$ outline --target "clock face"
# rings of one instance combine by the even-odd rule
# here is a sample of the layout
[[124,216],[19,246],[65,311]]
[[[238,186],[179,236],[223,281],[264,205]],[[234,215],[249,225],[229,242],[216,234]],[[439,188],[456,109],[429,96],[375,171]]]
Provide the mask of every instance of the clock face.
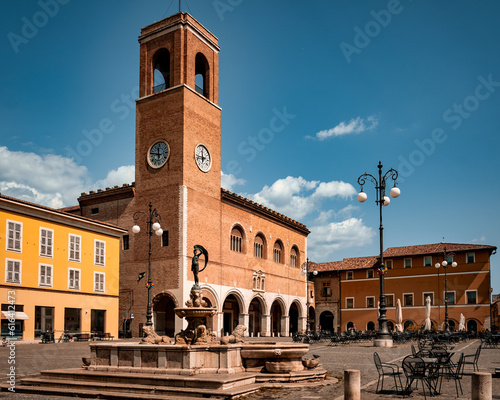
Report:
[[202,172],[207,172],[210,171],[212,159],[211,161],[211,156],[206,146],[202,144],[198,144],[195,149],[195,160],[198,167]]
[[150,166],[154,168],[160,168],[165,164],[168,159],[170,152],[169,146],[167,142],[163,141],[158,141],[151,146],[149,150],[147,160]]

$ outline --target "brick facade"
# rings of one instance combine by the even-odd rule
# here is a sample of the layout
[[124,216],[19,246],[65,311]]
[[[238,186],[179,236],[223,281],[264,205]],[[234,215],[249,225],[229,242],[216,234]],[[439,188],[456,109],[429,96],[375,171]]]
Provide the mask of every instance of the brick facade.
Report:
[[[145,279],[137,283],[138,273],[147,271],[148,239],[146,232],[146,218],[141,215],[135,222],[134,213],[147,210],[150,202],[161,216],[161,228],[168,233],[168,245],[159,237],[152,235],[151,274],[154,285],[152,292],[155,329],[170,335],[183,329],[182,321],[173,315],[173,308],[184,305],[193,284],[191,265],[194,245],[199,244],[208,250],[210,259],[207,269],[200,274],[200,281],[206,298],[219,312],[208,322],[209,328],[221,335],[231,331],[235,324],[245,324],[254,335],[288,335],[290,331],[305,330],[306,288],[300,265],[306,260],[306,239],[309,232],[304,225],[246,199],[221,189],[221,110],[218,104],[218,40],[187,13],[179,13],[142,29],[140,38],[140,97],[137,101],[136,116],[135,183],[84,194],[78,199],[80,207],[73,211],[85,216],[116,224],[128,230],[129,249],[122,249],[120,256],[120,322],[136,336],[140,333],[139,326],[145,322],[147,291],[144,287]],[[152,145],[159,141],[167,141],[170,151],[167,161],[159,168],[152,167],[147,158]],[[170,61],[164,86],[155,92],[154,70],[160,56]],[[195,147],[201,143],[209,150],[212,161],[209,171],[202,172],[195,161]],[[241,232],[241,251],[231,250],[231,232],[236,225]],[[254,256],[254,243],[257,233],[265,239],[265,251],[262,258]],[[273,260],[273,248],[277,240],[283,245],[280,263]],[[202,92],[195,87],[195,73],[201,71],[204,77]],[[265,283],[265,289],[254,287],[256,273]],[[133,235],[131,227],[137,222],[142,231]],[[295,267],[290,266],[292,247],[296,255]],[[130,316],[133,312],[135,317],[130,327]]]

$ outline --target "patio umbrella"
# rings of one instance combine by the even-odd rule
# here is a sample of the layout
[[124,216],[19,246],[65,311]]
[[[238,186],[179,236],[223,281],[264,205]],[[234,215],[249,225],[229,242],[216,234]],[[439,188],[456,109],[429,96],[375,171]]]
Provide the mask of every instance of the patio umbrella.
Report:
[[460,331],[464,331],[465,329],[465,317],[461,312],[460,318],[458,330]]
[[396,310],[396,327],[395,325],[396,332],[403,332],[403,328],[402,323],[403,320],[402,315],[402,310],[401,303],[400,299],[397,299]]
[[431,326],[432,326],[430,318],[431,306],[431,301],[430,296],[427,296],[426,299],[426,311],[425,324],[424,329],[427,330],[431,330]]

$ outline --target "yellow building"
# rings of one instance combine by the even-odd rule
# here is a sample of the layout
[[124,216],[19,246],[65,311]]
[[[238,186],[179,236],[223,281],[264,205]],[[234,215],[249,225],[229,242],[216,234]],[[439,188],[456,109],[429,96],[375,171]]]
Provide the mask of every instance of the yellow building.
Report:
[[0,195],[0,255],[4,265],[4,273],[0,278],[1,329],[2,337],[30,340],[38,338],[42,332],[54,332],[56,341],[64,332],[77,333],[104,332],[118,337],[119,259],[120,238],[126,231],[113,225],[92,220],[6,196]]

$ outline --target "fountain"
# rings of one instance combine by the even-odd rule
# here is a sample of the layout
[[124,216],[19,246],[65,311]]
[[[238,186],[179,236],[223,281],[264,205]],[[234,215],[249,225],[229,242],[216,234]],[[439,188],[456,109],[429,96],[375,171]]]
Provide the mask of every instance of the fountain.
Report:
[[[219,342],[216,335],[206,329],[207,318],[216,314],[216,308],[208,307],[202,298],[202,289],[199,284],[198,274],[206,268],[208,261],[208,252],[200,245],[195,245],[192,267],[195,283],[190,291],[190,299],[186,301],[185,307],[175,308],[175,315],[187,321],[187,327],[175,335],[173,344],[170,337],[157,335],[151,325],[144,329],[145,336],[139,343],[127,342],[90,343],[91,357],[81,369],[49,371],[42,371],[42,378],[23,381],[23,385],[50,386],[54,384],[54,380],[63,381],[75,391],[96,386],[107,393],[114,391],[142,393],[146,390],[151,393],[174,395],[195,395],[203,397],[219,397],[230,398],[257,391],[265,382],[274,381],[288,382],[325,379],[326,371],[319,365],[319,360],[304,360],[303,358],[309,350],[309,344],[266,342],[246,343],[243,338],[246,327],[239,324],[230,336],[223,337]],[[205,266],[199,271],[199,257],[202,253],[205,258]]]

